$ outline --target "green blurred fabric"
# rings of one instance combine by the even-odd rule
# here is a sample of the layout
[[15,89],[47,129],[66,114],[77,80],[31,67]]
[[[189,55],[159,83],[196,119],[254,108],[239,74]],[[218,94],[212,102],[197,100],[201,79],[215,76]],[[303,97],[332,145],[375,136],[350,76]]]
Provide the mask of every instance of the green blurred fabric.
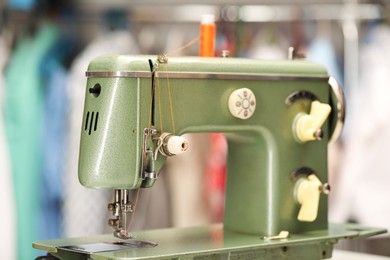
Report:
[[59,30],[53,25],[47,24],[41,26],[39,30],[32,36],[25,36],[19,40],[11,57],[5,72],[5,83],[6,87],[5,104],[5,129],[10,151],[11,163],[16,202],[17,222],[17,231],[18,259],[34,259],[39,252],[32,248],[32,242],[37,240],[38,236],[39,198],[39,189],[44,188],[40,186],[41,165],[42,151],[41,142],[44,91],[43,86],[44,75],[41,72],[41,65],[44,61],[43,58],[47,52],[59,38]]

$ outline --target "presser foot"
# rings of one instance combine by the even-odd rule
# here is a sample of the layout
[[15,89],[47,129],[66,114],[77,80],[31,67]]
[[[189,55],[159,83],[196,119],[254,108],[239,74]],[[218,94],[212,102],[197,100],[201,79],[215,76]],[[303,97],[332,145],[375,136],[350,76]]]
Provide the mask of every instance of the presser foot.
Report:
[[119,230],[115,230],[113,233],[114,236],[120,239],[125,240],[134,238],[134,236],[131,236],[127,230],[121,229]]
[[108,220],[108,225],[114,229],[113,235],[118,238],[125,240],[133,237],[128,234],[128,229],[130,225],[134,206],[129,199],[129,190],[115,190],[114,197],[114,202],[108,204],[108,210],[113,214],[114,218]]

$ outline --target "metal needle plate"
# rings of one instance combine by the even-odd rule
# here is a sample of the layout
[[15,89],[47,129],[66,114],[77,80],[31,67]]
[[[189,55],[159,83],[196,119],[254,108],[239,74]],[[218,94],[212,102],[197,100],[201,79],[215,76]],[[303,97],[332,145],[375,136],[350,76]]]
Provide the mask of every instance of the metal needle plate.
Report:
[[58,247],[58,249],[74,252],[86,254],[91,254],[95,253],[112,251],[119,250],[129,249],[144,248],[149,248],[157,246],[157,243],[147,241],[131,240],[132,241],[120,242],[104,242],[88,244],[77,245],[63,246]]

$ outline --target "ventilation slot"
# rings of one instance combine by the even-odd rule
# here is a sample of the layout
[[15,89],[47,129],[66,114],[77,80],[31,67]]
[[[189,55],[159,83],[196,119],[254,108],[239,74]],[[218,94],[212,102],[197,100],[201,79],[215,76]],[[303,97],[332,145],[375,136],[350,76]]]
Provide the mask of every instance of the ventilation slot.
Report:
[[99,112],[90,112],[88,111],[86,115],[86,118],[84,128],[85,131],[88,131],[88,134],[91,135],[91,133],[96,131],[98,126],[98,124]]

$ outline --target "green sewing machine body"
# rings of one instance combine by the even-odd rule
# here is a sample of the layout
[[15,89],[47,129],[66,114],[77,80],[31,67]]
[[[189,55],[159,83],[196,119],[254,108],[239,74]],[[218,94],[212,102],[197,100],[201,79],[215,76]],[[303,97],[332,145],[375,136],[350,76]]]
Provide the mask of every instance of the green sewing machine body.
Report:
[[[95,58],[89,65],[80,149],[79,180],[85,187],[116,190],[116,200],[110,207],[116,217],[110,224],[119,234],[125,227],[120,210],[126,205],[131,213],[132,204],[127,200],[127,190],[152,187],[167,157],[173,154],[167,147],[168,138],[186,133],[220,132],[225,134],[228,144],[226,198],[223,226],[194,229],[187,231],[164,231],[170,239],[158,241],[159,245],[154,248],[125,249],[100,255],[78,253],[81,258],[88,255],[89,259],[119,259],[154,258],[144,251],[156,252],[155,258],[180,259],[222,255],[228,258],[198,258],[203,259],[238,259],[230,255],[254,249],[254,258],[243,257],[243,259],[258,259],[255,252],[269,252],[268,257],[281,248],[298,248],[295,258],[300,260],[304,251],[309,252],[313,244],[319,245],[307,259],[318,259],[330,257],[333,244],[340,238],[367,236],[384,232],[380,229],[367,229],[362,233],[338,226],[336,233],[331,231],[327,218],[328,210],[327,151],[328,143],[339,135],[344,117],[343,97],[339,87],[328,75],[326,70],[320,65],[300,60],[274,61],[228,58],[177,57],[168,59],[164,56],[121,56],[114,55]],[[60,246],[92,242],[88,239],[78,241],[36,242],[34,247],[46,250],[57,256],[64,254]],[[216,228],[222,235],[219,240],[220,246],[210,246],[209,233]],[[146,240],[160,239],[164,234],[146,230]],[[314,108],[317,104],[327,111],[317,121]],[[302,116],[311,121],[300,130],[300,121]],[[289,256],[294,259],[294,250],[283,252],[278,257]],[[164,248],[183,247],[175,253],[167,253]],[[191,146],[184,141],[178,146],[184,150]],[[258,248],[251,242],[245,245],[248,238],[258,241]],[[205,238],[205,246],[200,247],[197,238]],[[288,237],[278,237],[279,232],[288,231]],[[185,236],[186,245],[174,238]],[[143,238],[142,232],[136,236]]]

